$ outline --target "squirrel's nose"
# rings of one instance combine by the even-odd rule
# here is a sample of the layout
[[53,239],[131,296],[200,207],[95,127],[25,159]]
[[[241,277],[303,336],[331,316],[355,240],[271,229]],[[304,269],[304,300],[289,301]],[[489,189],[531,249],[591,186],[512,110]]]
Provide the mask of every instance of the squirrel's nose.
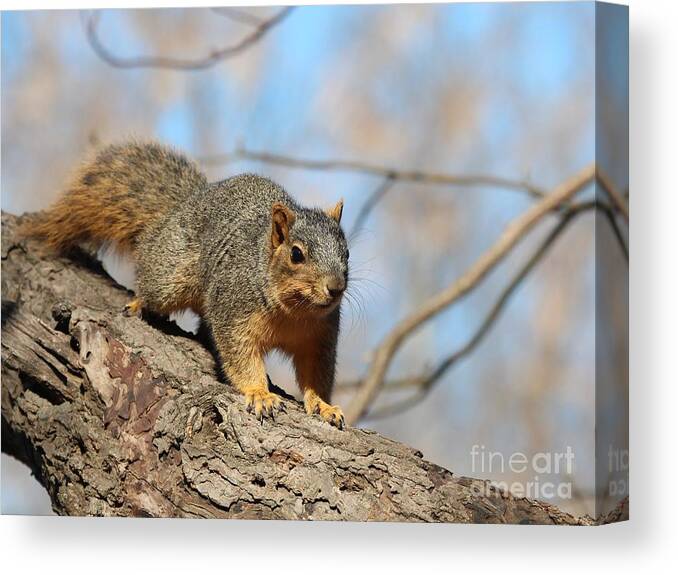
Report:
[[325,280],[324,290],[326,294],[333,299],[338,297],[342,294],[345,289],[346,285],[344,278],[340,277],[332,277]]

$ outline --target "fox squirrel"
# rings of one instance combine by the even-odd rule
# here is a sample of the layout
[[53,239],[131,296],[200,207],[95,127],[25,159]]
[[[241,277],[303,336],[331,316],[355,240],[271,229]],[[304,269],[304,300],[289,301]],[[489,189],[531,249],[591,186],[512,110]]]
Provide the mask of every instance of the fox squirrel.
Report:
[[128,143],[106,147],[78,170],[63,196],[26,227],[25,234],[43,239],[52,249],[63,250],[85,242],[96,247],[110,242],[133,257],[137,267],[136,297],[125,309],[140,315],[142,308],[165,315],[188,307],[200,315],[209,327],[226,377],[244,396],[247,409],[263,419],[282,407],[280,397],[269,391],[263,356],[273,348],[291,356],[307,411],[342,429],[345,423],[341,408],[329,404],[335,377],[336,350],[340,324],[340,304],[347,285],[349,249],[340,224],[344,202],[340,201],[327,211],[299,206],[281,186],[266,178],[246,173],[210,184],[192,161],[171,149],[156,143]]

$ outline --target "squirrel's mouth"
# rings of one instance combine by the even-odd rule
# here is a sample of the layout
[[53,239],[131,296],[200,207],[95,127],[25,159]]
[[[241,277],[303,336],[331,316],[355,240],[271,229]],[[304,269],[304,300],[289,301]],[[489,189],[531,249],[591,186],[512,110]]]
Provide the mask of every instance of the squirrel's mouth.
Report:
[[336,306],[342,301],[344,290],[339,291],[330,295],[324,294],[317,298],[318,303],[315,304],[322,309],[327,309],[332,308]]
[[322,315],[329,313],[337,307],[341,300],[341,296],[327,299],[315,298],[306,298],[305,305],[307,311],[311,313],[318,313]]
[[289,311],[301,314],[320,315],[325,315],[331,312],[340,304],[343,294],[339,294],[332,296],[316,293],[316,290],[303,289],[305,290],[292,290],[282,297],[281,300]]
[[337,295],[321,301],[316,304],[316,306],[321,312],[326,314],[331,312],[339,306],[343,298],[343,293]]

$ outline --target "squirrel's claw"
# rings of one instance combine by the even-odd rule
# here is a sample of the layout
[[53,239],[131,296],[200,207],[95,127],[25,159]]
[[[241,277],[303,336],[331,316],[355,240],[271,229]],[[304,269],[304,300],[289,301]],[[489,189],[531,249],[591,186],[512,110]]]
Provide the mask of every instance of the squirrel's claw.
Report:
[[135,298],[126,305],[124,307],[122,312],[124,316],[129,317],[135,316],[140,317],[142,310],[142,303],[139,298]]
[[265,389],[258,388],[244,391],[246,411],[253,414],[259,421],[263,422],[264,417],[269,417],[273,418],[275,412],[284,408],[281,399],[278,395],[271,392]]
[[321,406],[320,412],[320,416],[331,425],[341,430],[345,428],[345,418],[343,413],[341,409],[337,406],[327,405],[325,406]]
[[343,430],[345,426],[345,418],[343,413],[338,407],[338,412],[334,412],[330,414],[327,420],[330,424],[336,427],[341,430]]
[[328,404],[315,395],[310,395],[308,399],[305,400],[306,411],[311,415],[320,415],[320,417],[331,425],[340,429],[345,429],[345,418],[343,412],[339,406]]

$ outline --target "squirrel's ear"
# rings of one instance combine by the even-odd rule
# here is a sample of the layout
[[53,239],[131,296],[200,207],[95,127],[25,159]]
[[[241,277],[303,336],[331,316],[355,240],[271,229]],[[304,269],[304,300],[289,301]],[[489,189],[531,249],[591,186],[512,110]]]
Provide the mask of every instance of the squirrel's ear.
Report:
[[276,248],[289,240],[289,231],[295,220],[295,214],[286,206],[281,203],[275,203],[272,207],[272,231],[271,240],[273,248]]
[[333,219],[338,223],[340,223],[342,215],[343,209],[343,199],[340,199],[336,205],[326,210],[325,212],[329,217]]

